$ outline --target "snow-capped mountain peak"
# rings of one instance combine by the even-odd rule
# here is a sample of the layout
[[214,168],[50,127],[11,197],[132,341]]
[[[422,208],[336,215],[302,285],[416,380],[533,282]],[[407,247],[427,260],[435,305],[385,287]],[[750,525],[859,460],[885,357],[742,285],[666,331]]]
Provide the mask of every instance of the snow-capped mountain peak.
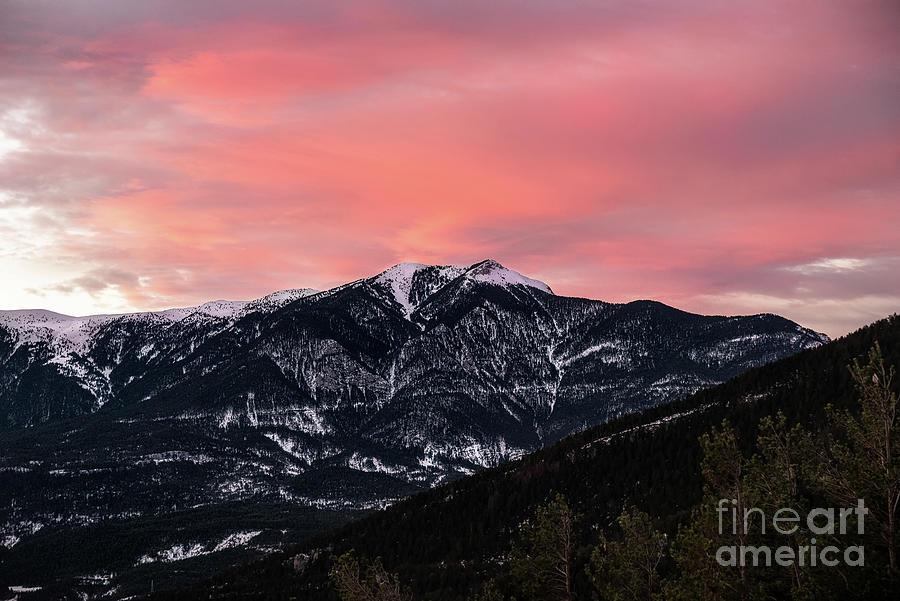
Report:
[[469,266],[442,265],[434,266],[411,262],[402,262],[367,280],[363,280],[390,300],[400,306],[404,314],[408,317],[430,296],[458,278],[463,277],[472,282],[486,283],[505,287],[519,285],[532,287],[552,295],[550,287],[543,283],[506,268],[496,261],[488,259]]
[[[220,299],[221,300],[209,301],[197,306],[192,307],[176,308],[152,312],[150,314],[156,316],[175,322],[185,319],[191,316],[205,316],[217,318],[234,318],[249,301],[231,301]],[[134,315],[139,316],[144,315],[139,313]]]
[[407,316],[413,309],[413,305],[410,299],[410,295],[413,279],[417,273],[427,266],[421,264],[408,262],[404,262],[390,268],[374,278],[373,284],[379,285],[385,288],[389,291],[393,298],[403,309]]
[[476,281],[494,284],[502,286],[517,285],[522,285],[538,289],[549,294],[553,294],[551,288],[543,282],[525,276],[515,271],[505,267],[496,261],[488,259],[471,266],[467,271],[466,276]]
[[32,310],[0,310],[0,325],[19,333],[19,343],[31,343],[39,341],[60,340],[65,341],[74,348],[81,349],[87,342],[98,327],[123,315],[96,315],[81,317],[70,316],[43,309]]
[[409,262],[403,262],[388,269],[368,281],[375,288],[382,291],[400,306],[408,317],[424,299],[466,271],[466,267],[458,266],[432,266]]
[[315,289],[305,288],[278,291],[251,301],[213,300],[197,306],[176,308],[147,312],[77,316],[66,315],[43,309],[19,310],[0,310],[0,325],[18,333],[19,344],[41,341],[51,342],[65,352],[74,351],[83,352],[85,344],[93,337],[100,328],[117,320],[133,321],[138,320],[159,320],[173,324],[190,318],[197,319],[210,318],[220,320],[232,320],[257,311],[270,312],[298,299],[318,293]]
[[300,299],[317,294],[321,291],[310,288],[302,288],[300,289],[290,289],[277,291],[255,300],[249,302],[243,308],[242,313],[246,314],[255,311],[268,311],[276,309]]

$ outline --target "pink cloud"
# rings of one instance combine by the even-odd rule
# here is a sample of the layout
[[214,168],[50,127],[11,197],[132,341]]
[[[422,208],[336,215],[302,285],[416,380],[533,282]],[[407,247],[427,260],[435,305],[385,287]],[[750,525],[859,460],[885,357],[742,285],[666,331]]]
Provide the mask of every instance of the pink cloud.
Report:
[[[21,233],[0,250],[37,263],[66,261],[76,273],[55,289],[103,290],[104,276],[129,306],[145,309],[223,297],[248,298],[279,288],[336,285],[404,260],[468,263],[490,256],[550,283],[557,292],[614,300],[652,297],[693,310],[723,312],[780,310],[796,320],[839,334],[900,298],[900,281],[887,269],[900,252],[900,100],[900,46],[894,33],[898,18],[877,3],[661,3],[644,12],[632,4],[500,3],[445,6],[420,3],[283,4],[197,3],[181,11],[165,2],[127,6],[82,0],[61,9],[40,3],[16,3],[1,31],[0,130],[23,147],[0,156],[0,206],[40,210],[19,229],[54,240],[51,247],[25,249]],[[858,259],[856,270],[797,271],[790,268],[836,258]],[[65,296],[51,297],[55,308],[65,310]]]

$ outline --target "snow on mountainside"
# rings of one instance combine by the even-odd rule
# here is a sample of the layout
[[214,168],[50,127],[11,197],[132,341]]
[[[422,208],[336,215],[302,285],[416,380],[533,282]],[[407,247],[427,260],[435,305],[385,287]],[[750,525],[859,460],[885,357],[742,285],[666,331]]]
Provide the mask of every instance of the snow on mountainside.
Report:
[[108,315],[99,315],[84,317],[73,317],[45,310],[13,310],[9,311],[0,311],[0,324],[16,334],[18,345],[24,344],[55,341],[66,343],[73,351],[83,351],[86,345],[98,327],[120,316]]
[[244,314],[255,311],[269,311],[280,308],[289,303],[318,293],[320,291],[309,288],[304,288],[302,289],[293,289],[277,291],[258,299],[249,302],[242,307],[242,311]]
[[517,285],[521,285],[535,288],[549,294],[553,294],[551,288],[545,283],[527,277],[515,271],[505,268],[494,260],[487,260],[473,266],[469,270],[467,275],[475,281],[495,284],[500,286]]
[[23,335],[22,342],[42,339],[49,335],[61,341],[69,342],[76,348],[83,348],[85,344],[98,329],[116,320],[152,319],[157,317],[171,323],[176,323],[190,317],[208,317],[224,319],[233,319],[255,311],[269,311],[277,309],[295,300],[318,293],[317,290],[307,288],[278,291],[252,301],[234,301],[222,300],[210,301],[194,307],[176,308],[157,311],[119,314],[92,315],[79,317],[66,315],[42,309],[28,310],[0,310],[0,325]]
[[502,287],[521,285],[537,289],[548,294],[552,294],[550,287],[544,283],[527,277],[515,271],[509,269],[492,260],[486,260],[469,267],[461,266],[432,266],[415,263],[401,263],[364,282],[382,291],[402,308],[404,315],[408,317],[429,297],[455,279],[462,277],[470,281],[491,284]]
[[[215,507],[227,512],[243,502],[257,508],[286,506],[310,512],[355,512],[383,506],[416,491],[497,464],[614,417],[671,401],[767,362],[822,344],[828,338],[775,315],[732,317],[693,315],[650,300],[621,304],[555,295],[548,286],[488,260],[466,267],[401,263],[379,274],[322,292],[306,289],[281,291],[253,301],[214,301],[194,307],[136,314],[73,317],[42,311],[0,311],[0,543],[13,555],[30,545],[43,527],[66,536],[104,520],[117,520],[129,528],[145,519],[152,533],[157,516]],[[248,548],[279,539],[266,516],[239,514],[207,531],[148,540],[146,548],[129,548],[128,565],[171,564],[215,555],[222,541],[235,533],[266,532],[235,544]],[[107,572],[100,563],[80,576]]]
[[[125,358],[125,338],[134,338],[134,332],[143,332],[140,348],[130,349],[140,357],[151,360],[159,356],[160,348],[166,341],[183,337],[183,333],[194,330],[196,335],[190,345],[192,349],[210,336],[227,329],[237,320],[255,312],[270,313],[292,302],[318,293],[312,289],[294,289],[276,292],[252,301],[235,301],[219,300],[207,302],[198,306],[139,313],[96,315],[76,317],[45,310],[0,310],[0,343],[5,328],[12,340],[7,354],[11,359],[22,346],[32,349],[28,361],[52,368],[89,395],[80,402],[98,410],[116,395],[112,373]],[[93,351],[109,337],[120,337],[120,347],[114,356],[99,356]],[[23,374],[7,367],[6,377],[15,379]],[[0,344],[0,370],[3,370],[3,350]],[[0,378],[0,402],[4,398]]]
[[383,291],[403,309],[405,315],[409,316],[417,306],[420,299],[414,294],[413,287],[414,281],[424,273],[432,272],[432,284],[423,296],[427,296],[453,279],[463,274],[467,268],[456,266],[429,266],[421,264],[406,262],[392,267],[368,281],[372,286]]
[[[338,405],[362,403],[385,414],[373,417],[373,437],[394,429],[419,411],[414,391],[424,386],[433,399],[465,389],[475,411],[502,406],[504,415],[520,423],[538,417],[537,438],[571,429],[578,419],[592,422],[620,406],[609,402],[597,416],[588,404],[567,417],[568,394],[583,400],[648,362],[648,336],[671,321],[683,323],[659,340],[660,349],[682,344],[671,336],[685,336],[682,358],[700,369],[688,374],[661,373],[641,395],[661,398],[721,380],[715,369],[745,367],[827,339],[784,320],[779,323],[751,322],[749,318],[702,318],[644,301],[622,305],[554,296],[548,286],[487,259],[468,267],[401,263],[377,275],[320,293],[311,289],[282,290],[253,301],[211,301],[198,306],[143,313],[74,317],[43,310],[0,311],[0,369],[6,356],[5,378],[0,380],[0,411],[5,411],[7,424],[34,425],[62,416],[97,410],[108,402],[131,403],[129,391],[147,401],[177,383],[220,370],[216,362],[252,343],[256,353],[297,383],[297,394],[312,400],[291,405],[298,414],[312,416],[318,429],[335,430],[323,416],[322,399]],[[462,367],[466,381],[429,381],[447,360]],[[405,444],[418,444],[429,436],[414,427],[399,439]],[[508,436],[495,431],[480,443],[508,442]],[[28,392],[15,382],[30,373],[34,389]],[[45,405],[39,412],[29,407],[38,394]],[[241,414],[232,409],[217,418],[226,422]],[[303,299],[302,308],[286,313],[282,310]],[[394,415],[389,411],[411,403],[406,412]],[[574,385],[571,378],[587,378],[584,385]],[[496,297],[490,290],[505,290],[508,296]],[[255,384],[244,395],[253,398]],[[53,395],[52,387],[69,392]],[[290,419],[298,428],[304,420]],[[53,372],[62,380],[51,383]],[[519,442],[520,451],[532,444]]]
[[[27,310],[0,310],[0,324],[21,334],[21,343],[44,339],[49,335],[59,341],[69,342],[74,349],[83,350],[85,344],[98,329],[116,320],[150,319],[157,317],[172,323],[192,317],[208,317],[222,319],[235,319],[254,311],[272,311],[298,299],[317,294],[319,290],[305,288],[278,291],[251,301],[214,300],[197,306],[135,313],[93,315],[76,317],[41,309]],[[426,298],[455,278],[464,275],[473,281],[494,284],[500,286],[525,285],[552,294],[549,285],[506,268],[492,260],[485,260],[470,267],[460,266],[432,266],[415,263],[400,263],[371,278],[363,281],[383,290],[402,308],[407,316]],[[424,290],[414,290],[414,280],[426,275],[432,280]]]

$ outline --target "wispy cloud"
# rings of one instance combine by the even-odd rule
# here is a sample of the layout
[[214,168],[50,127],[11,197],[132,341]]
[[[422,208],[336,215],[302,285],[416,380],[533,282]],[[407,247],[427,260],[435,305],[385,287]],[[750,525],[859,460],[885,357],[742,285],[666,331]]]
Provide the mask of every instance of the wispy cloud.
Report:
[[557,292],[617,300],[652,297],[689,309],[727,313],[777,311],[837,335],[900,303],[896,259],[900,232],[900,15],[884,2],[554,2],[144,2],[80,0],[64,3],[10,1],[0,22],[0,267],[8,274],[3,306],[44,305],[63,311],[161,308],[221,297],[248,298],[290,286],[326,287],[374,272],[398,260],[463,263],[491,256],[550,283]]

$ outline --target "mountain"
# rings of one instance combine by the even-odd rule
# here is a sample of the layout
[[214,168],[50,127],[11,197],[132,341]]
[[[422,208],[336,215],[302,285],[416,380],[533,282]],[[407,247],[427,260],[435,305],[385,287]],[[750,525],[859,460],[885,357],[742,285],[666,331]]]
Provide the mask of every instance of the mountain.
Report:
[[[135,314],[73,317],[44,310],[0,311],[0,376],[0,410],[3,416],[0,429],[13,429],[33,426],[58,419],[97,411],[109,400],[120,397],[127,386],[162,363],[173,361],[172,352],[189,352],[206,339],[220,333],[243,316],[258,312],[271,312],[293,301],[318,292],[310,289],[279,291],[251,302],[217,300],[194,307]],[[163,348],[171,352],[160,358]]]
[[[124,583],[183,582],[209,571],[209,565],[242,561],[427,488],[521,456],[585,428],[682,397],[763,364],[824,343],[827,338],[774,315],[732,317],[692,315],[650,300],[621,304],[555,295],[548,286],[488,260],[467,267],[400,264],[378,275],[322,292],[305,289],[281,292],[250,302],[215,301],[191,308],[148,313],[74,318],[44,311],[0,311],[0,559],[0,582],[15,575],[47,590],[111,592],[111,598],[134,593]],[[42,565],[49,558],[67,557],[50,574]]]
[[[333,558],[352,549],[363,558],[382,558],[385,567],[411,588],[415,599],[451,601],[472,600],[482,584],[496,577],[499,590],[507,593],[518,584],[503,575],[511,543],[535,509],[562,493],[578,517],[576,598],[593,598],[583,567],[599,530],[613,531],[619,514],[632,504],[650,513],[655,525],[673,539],[679,525],[689,520],[691,508],[701,502],[703,481],[700,472],[702,453],[698,438],[727,419],[734,426],[742,447],[752,446],[760,418],[782,412],[790,424],[801,424],[825,440],[822,434],[827,405],[853,411],[858,397],[847,366],[879,341],[887,365],[900,366],[900,319],[895,315],[820,347],[751,370],[720,385],[703,390],[678,401],[622,417],[565,438],[554,445],[506,464],[439,486],[251,564],[223,571],[187,588],[158,592],[150,601],[177,601],[201,599],[302,599],[312,601],[337,599],[327,577]],[[857,568],[836,579],[835,590],[820,591],[818,599],[896,599],[896,589],[884,588],[885,569],[866,562],[867,572]],[[765,598],[790,598],[784,594]],[[874,560],[871,547],[866,557]]]

